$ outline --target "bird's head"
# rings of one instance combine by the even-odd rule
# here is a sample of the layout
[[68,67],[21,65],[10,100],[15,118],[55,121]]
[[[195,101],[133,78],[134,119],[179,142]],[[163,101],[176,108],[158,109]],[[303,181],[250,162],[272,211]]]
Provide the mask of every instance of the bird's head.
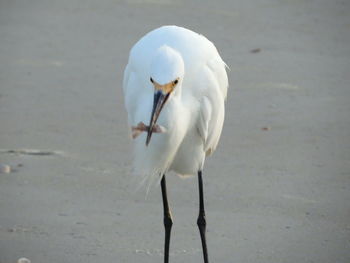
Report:
[[150,71],[150,81],[154,88],[154,97],[152,113],[151,115],[146,142],[146,147],[149,143],[152,135],[153,129],[162,110],[167,101],[171,98],[172,94],[180,94],[180,90],[182,82],[184,75],[184,63],[182,57],[179,52],[168,46],[164,45],[157,50],[152,60]]

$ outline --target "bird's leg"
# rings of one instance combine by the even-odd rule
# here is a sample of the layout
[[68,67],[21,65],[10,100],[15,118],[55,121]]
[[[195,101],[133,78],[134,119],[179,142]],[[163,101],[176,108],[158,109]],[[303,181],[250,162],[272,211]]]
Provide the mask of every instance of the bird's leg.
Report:
[[206,222],[204,205],[203,190],[202,172],[200,171],[198,171],[198,175],[199,193],[199,215],[197,220],[197,224],[200,232],[201,239],[203,252],[204,262],[206,263],[210,262],[208,260],[208,256],[206,240]]
[[164,263],[168,263],[169,261],[169,253],[170,237],[172,225],[173,224],[171,212],[168,203],[166,186],[165,173],[161,181],[161,186],[163,203],[164,219],[165,235],[164,254]]

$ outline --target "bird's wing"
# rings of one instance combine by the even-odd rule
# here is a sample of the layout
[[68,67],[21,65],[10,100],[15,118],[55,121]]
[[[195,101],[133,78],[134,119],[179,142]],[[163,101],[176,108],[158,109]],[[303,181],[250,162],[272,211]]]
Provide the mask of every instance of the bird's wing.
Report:
[[140,87],[137,75],[133,70],[129,63],[125,70],[124,74],[123,85],[124,97],[125,105],[128,115],[128,122],[130,126],[135,125],[135,117],[138,106],[139,97],[140,93]]
[[150,88],[145,88],[143,83],[140,79],[139,75],[132,65],[129,60],[129,63],[126,67],[124,72],[123,87],[125,105],[128,115],[128,120],[129,126],[136,126],[140,122],[148,122],[149,118],[152,107],[152,100],[146,99],[147,98],[151,98],[153,94],[153,90]]
[[123,89],[124,95],[126,94],[127,90],[127,85],[129,80],[130,74],[130,67],[128,63],[124,71],[123,80]]
[[216,80],[220,90],[221,94],[226,101],[227,94],[228,84],[228,79],[227,75],[226,70],[228,67],[225,62],[220,58],[222,57],[216,57],[216,58],[209,60],[207,64],[208,67],[214,76]]
[[209,61],[200,74],[201,82],[202,96],[200,102],[199,116],[197,122],[197,129],[199,134],[203,141],[204,150],[208,156],[216,149],[221,133],[223,125],[225,112],[224,107],[224,103],[226,98],[228,83],[224,62],[220,59],[215,58]]
[[134,74],[131,69],[130,65],[128,64],[125,69],[124,73],[123,86],[124,97],[125,105],[128,115],[128,122],[130,126],[133,122],[133,118],[132,117],[134,112],[133,105],[136,105],[132,101],[133,98],[138,98],[135,96],[136,91],[133,87],[132,82],[134,82],[133,77],[134,79]]
[[[200,103],[200,111],[198,120],[197,125],[197,129],[199,134],[203,141],[204,145],[205,145],[207,144],[208,140],[209,124],[211,117],[212,113],[212,109],[211,104],[208,98],[207,97],[203,97]],[[204,146],[204,148],[207,148],[208,147]]]

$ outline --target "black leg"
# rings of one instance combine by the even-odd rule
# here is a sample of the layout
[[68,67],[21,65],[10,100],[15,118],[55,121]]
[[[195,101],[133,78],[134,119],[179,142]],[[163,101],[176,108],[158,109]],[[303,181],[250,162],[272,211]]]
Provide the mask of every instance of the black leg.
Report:
[[198,173],[199,194],[199,215],[197,220],[197,224],[200,232],[201,239],[203,252],[204,262],[206,263],[210,262],[208,260],[208,256],[206,240],[206,233],[205,235],[206,229],[206,222],[204,205],[203,190],[202,172],[200,170]]
[[165,173],[161,181],[161,186],[163,202],[164,219],[165,235],[164,255],[164,263],[168,263],[169,261],[169,253],[170,237],[172,225],[172,223],[173,225],[171,212],[168,203],[166,186]]

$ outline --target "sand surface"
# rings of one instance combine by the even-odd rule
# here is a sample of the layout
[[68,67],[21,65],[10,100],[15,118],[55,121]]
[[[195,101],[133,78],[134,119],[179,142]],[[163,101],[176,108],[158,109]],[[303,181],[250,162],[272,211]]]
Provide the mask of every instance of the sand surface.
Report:
[[[230,82],[225,125],[218,151],[205,163],[204,182],[208,227],[208,245],[211,262],[288,263],[350,263],[350,1],[304,0],[223,1],[119,0],[85,1],[81,0],[19,1],[3,0],[0,5],[0,164],[7,165],[0,174],[0,263],[15,263],[20,257],[26,257],[33,263],[162,262],[163,236],[161,194],[158,188],[151,189],[146,200],[145,190],[135,191],[137,179],[130,176],[132,154],[121,87],[123,73],[130,47],[145,33],[163,24],[175,24],[187,27],[203,34],[213,41],[231,69],[228,73]],[[171,244],[171,262],[202,262],[201,246],[196,223],[198,207],[196,178],[183,179],[168,175],[169,199],[173,210],[174,222]]]

